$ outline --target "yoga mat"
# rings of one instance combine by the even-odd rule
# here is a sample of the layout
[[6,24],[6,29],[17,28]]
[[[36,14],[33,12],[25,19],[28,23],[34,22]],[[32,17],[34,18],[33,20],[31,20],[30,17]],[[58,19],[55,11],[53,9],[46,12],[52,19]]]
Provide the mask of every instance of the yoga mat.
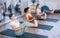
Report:
[[37,20],[42,20],[50,22],[56,22],[60,19],[50,18],[42,19],[38,16],[35,16]]
[[15,37],[16,36],[14,31],[9,29],[5,30],[1,32],[0,33],[0,34],[8,36]]
[[16,37],[15,32],[12,30],[8,29],[2,32],[0,32],[0,34],[13,37],[20,38],[48,38],[48,36],[39,35],[30,33],[25,32],[22,36]]
[[31,28],[36,28],[46,30],[50,31],[53,27],[53,26],[48,25],[38,24],[38,27],[33,27]]
[[54,22],[56,22],[60,19],[48,18],[43,21]]
[[20,37],[16,37],[19,38],[48,38],[48,36],[40,35],[29,33],[25,32],[25,34]]

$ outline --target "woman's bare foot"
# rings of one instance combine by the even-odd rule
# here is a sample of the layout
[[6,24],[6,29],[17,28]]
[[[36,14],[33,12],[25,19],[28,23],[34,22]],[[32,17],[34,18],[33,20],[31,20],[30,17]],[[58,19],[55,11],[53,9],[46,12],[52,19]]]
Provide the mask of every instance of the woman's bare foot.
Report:
[[54,12],[54,10],[52,10],[51,13],[52,15]]

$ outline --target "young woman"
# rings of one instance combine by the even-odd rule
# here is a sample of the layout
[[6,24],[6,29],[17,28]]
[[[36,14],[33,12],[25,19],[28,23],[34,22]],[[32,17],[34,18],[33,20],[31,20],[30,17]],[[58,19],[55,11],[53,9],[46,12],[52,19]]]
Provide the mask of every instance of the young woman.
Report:
[[10,14],[9,17],[11,21],[10,22],[12,28],[15,32],[17,36],[20,36],[24,34],[25,29],[26,25],[28,27],[37,27],[38,26],[37,22],[33,23],[27,22],[27,21],[22,23],[18,23],[20,22],[14,18],[16,17],[12,14]]
[[26,18],[28,22],[37,22],[37,20],[35,20],[35,16],[34,18],[31,13],[31,10],[28,6],[27,9],[26,7],[24,11],[26,14]]
[[29,20],[29,22],[33,20],[33,16],[31,15],[31,11],[29,7],[28,7],[24,9],[25,14],[26,12],[26,18],[28,22]]
[[40,4],[37,4],[36,7],[36,13],[38,18],[42,19],[46,19],[47,15],[45,12],[41,12],[40,8],[41,10],[41,8]]

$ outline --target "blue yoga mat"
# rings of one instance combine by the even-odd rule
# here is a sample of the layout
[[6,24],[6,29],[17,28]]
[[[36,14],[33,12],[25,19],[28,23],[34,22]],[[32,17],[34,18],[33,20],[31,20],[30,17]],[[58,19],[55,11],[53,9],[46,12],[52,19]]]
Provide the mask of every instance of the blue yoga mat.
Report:
[[54,22],[56,22],[60,19],[48,18],[43,21]]
[[25,32],[22,36],[16,37],[15,32],[12,30],[8,29],[2,32],[0,32],[0,34],[13,37],[20,38],[48,38],[48,36],[39,35],[30,33]]
[[50,22],[56,22],[60,20],[58,19],[52,18],[40,19],[37,15],[36,19],[37,17],[37,20],[42,20]]
[[50,31],[53,27],[53,26],[48,25],[38,24],[38,27],[33,27],[31,28],[36,28],[46,30]]

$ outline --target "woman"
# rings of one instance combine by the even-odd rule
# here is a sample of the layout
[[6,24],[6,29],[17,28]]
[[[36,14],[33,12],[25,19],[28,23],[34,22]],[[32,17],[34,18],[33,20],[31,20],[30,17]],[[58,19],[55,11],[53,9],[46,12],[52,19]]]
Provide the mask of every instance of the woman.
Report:
[[32,16],[31,11],[31,10],[28,6],[27,8],[25,8],[24,12],[26,13],[26,17],[27,21],[31,22],[35,20],[36,19]]
[[11,21],[10,22],[12,28],[15,32],[17,36],[19,36],[23,35],[25,31],[25,27],[37,27],[38,25],[38,23],[37,22],[33,23],[25,22],[21,23],[20,24],[18,20],[16,20],[14,15],[12,14],[10,14],[9,17]]
[[41,19],[46,19],[47,15],[45,12],[41,12],[40,8],[41,10],[40,4],[37,4],[36,7],[36,13],[38,18]]

